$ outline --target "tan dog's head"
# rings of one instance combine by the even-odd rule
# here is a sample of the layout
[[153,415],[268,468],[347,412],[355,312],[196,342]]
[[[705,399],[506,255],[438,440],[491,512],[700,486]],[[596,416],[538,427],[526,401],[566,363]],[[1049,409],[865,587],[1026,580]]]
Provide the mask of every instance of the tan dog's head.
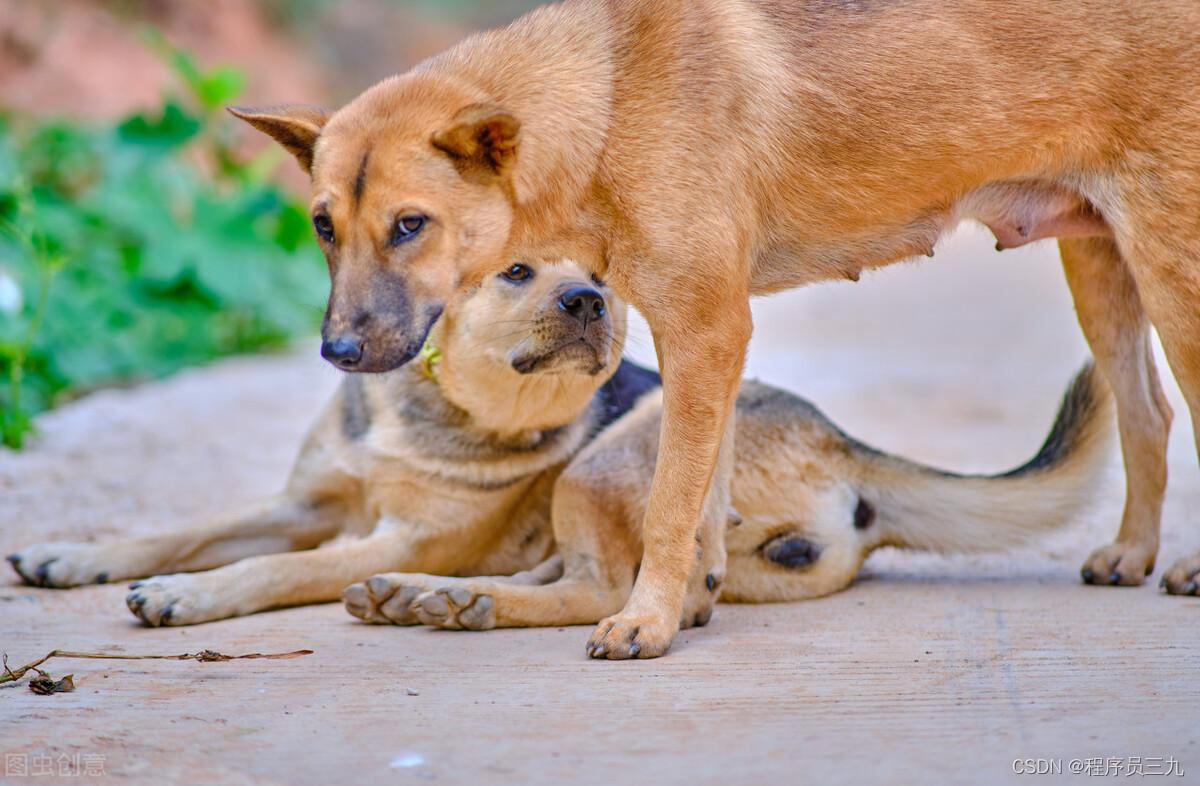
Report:
[[450,301],[430,337],[441,357],[436,373],[444,394],[484,427],[502,431],[556,427],[576,419],[599,389],[618,369],[626,335],[626,305],[607,287],[572,260],[544,261],[523,255],[496,274],[485,277],[478,287]]
[[312,222],[330,268],[332,287],[322,331],[322,356],[346,371],[382,372],[397,368],[417,355],[431,327],[454,294],[477,283],[483,272],[503,266],[513,219],[510,176],[516,157],[519,123],[513,116],[468,91],[420,75],[386,79],[334,114],[313,107],[233,108],[229,111],[280,142],[313,177]]

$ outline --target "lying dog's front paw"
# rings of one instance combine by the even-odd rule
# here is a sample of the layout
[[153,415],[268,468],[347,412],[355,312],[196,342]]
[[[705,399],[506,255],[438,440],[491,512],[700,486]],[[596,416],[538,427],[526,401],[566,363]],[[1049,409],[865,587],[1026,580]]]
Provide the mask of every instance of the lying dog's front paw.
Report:
[[46,543],[32,546],[6,557],[17,573],[26,583],[39,587],[64,588],[96,583],[106,583],[111,577],[103,561],[102,548],[88,544],[68,543]]
[[678,630],[677,626],[653,615],[633,614],[622,612],[600,622],[588,641],[587,652],[589,657],[600,659],[654,658],[665,654]]
[[1200,595],[1200,551],[1189,556],[1179,559],[1166,571],[1160,583],[1167,593],[1175,595]]
[[485,630],[495,628],[494,600],[491,595],[473,592],[464,587],[447,587],[424,593],[418,596],[412,607],[421,623],[447,629]]
[[231,616],[231,612],[220,609],[214,597],[201,586],[201,580],[197,575],[173,574],[153,577],[131,584],[126,603],[131,612],[150,627],[189,625]]
[[1140,586],[1153,570],[1156,550],[1137,544],[1116,542],[1095,550],[1084,563],[1081,569],[1081,578],[1086,584],[1121,586]]
[[411,606],[417,597],[426,591],[426,587],[410,583],[405,574],[394,573],[374,575],[366,581],[350,585],[343,592],[343,602],[347,612],[365,622],[377,624],[416,625],[420,623]]

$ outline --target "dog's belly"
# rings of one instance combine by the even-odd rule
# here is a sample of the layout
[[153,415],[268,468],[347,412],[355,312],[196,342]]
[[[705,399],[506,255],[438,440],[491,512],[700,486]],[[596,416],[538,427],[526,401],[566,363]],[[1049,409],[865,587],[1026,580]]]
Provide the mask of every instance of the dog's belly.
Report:
[[815,240],[807,237],[789,242],[785,234],[766,243],[752,261],[751,292],[759,296],[822,280],[841,278],[857,280],[862,271],[918,256],[931,256],[938,237],[965,219],[974,219],[988,228],[997,239],[997,250],[1011,249],[1045,238],[1094,237],[1112,236],[1111,228],[1095,205],[1073,188],[1055,180],[1031,178],[991,182],[974,189],[946,207],[932,207],[896,226],[865,231],[837,238]]

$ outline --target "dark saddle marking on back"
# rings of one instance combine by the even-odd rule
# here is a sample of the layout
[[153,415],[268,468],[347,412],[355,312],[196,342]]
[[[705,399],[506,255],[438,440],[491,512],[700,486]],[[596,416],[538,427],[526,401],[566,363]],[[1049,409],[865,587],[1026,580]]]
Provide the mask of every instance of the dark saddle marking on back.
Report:
[[601,415],[598,427],[602,429],[617,420],[631,409],[643,395],[661,387],[661,377],[657,372],[643,367],[622,358],[617,371],[597,393],[601,409]]

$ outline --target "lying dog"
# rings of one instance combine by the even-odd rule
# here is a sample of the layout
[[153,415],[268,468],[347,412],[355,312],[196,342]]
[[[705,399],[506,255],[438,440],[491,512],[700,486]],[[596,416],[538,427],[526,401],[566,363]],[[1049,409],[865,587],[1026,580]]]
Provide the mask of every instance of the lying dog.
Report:
[[[1088,556],[1081,574],[1088,583],[1140,585],[1156,560],[1171,412],[1161,391],[1148,338],[1155,325],[1200,432],[1200,102],[1200,4],[1192,0],[1043,2],[1036,0],[833,2],[826,0],[570,0],[533,11],[505,29],[473,36],[451,50],[368,90],[336,113],[303,107],[233,110],[291,151],[313,178],[312,220],[329,259],[333,288],[324,333],[326,358],[351,371],[389,371],[413,359],[444,303],[501,264],[514,249],[556,243],[562,255],[589,261],[652,326],[664,381],[661,456],[646,509],[645,552],[629,604],[593,632],[591,651],[609,658],[662,655],[675,633],[694,563],[702,510],[727,502],[733,413],[751,323],[749,297],[931,253],[938,236],[966,217],[986,223],[1003,248],[1057,236],[1081,323],[1101,371],[1115,390],[1127,479],[1126,505],[1117,539]],[[1196,592],[1199,554],[1166,572],[1169,592]]]
[[[136,583],[128,597],[129,608],[149,625],[185,625],[282,606],[336,600],[347,585],[386,571],[505,577],[464,582],[432,576],[386,573],[346,591],[349,610],[369,620],[468,627],[594,622],[620,608],[630,591],[641,549],[639,527],[653,473],[661,405],[657,375],[620,360],[625,334],[625,304],[573,262],[527,262],[514,264],[445,310],[421,361],[385,375],[348,376],[308,436],[284,493],[189,531],[109,544],[47,544],[31,547],[10,558],[23,579],[44,586],[64,586],[178,571]],[[1046,447],[1026,466],[992,479],[949,475],[879,453],[849,439],[804,400],[762,384],[746,382],[739,400],[738,453],[732,489],[739,516],[713,509],[702,548],[729,550],[728,572],[697,574],[686,605],[685,625],[705,623],[718,596],[741,601],[793,600],[827,594],[849,585],[866,555],[883,544],[950,552],[992,550],[1016,544],[1067,521],[1088,499],[1103,467],[1112,418],[1106,389],[1089,368],[1073,384]],[[304,551],[339,534],[358,538]]]

